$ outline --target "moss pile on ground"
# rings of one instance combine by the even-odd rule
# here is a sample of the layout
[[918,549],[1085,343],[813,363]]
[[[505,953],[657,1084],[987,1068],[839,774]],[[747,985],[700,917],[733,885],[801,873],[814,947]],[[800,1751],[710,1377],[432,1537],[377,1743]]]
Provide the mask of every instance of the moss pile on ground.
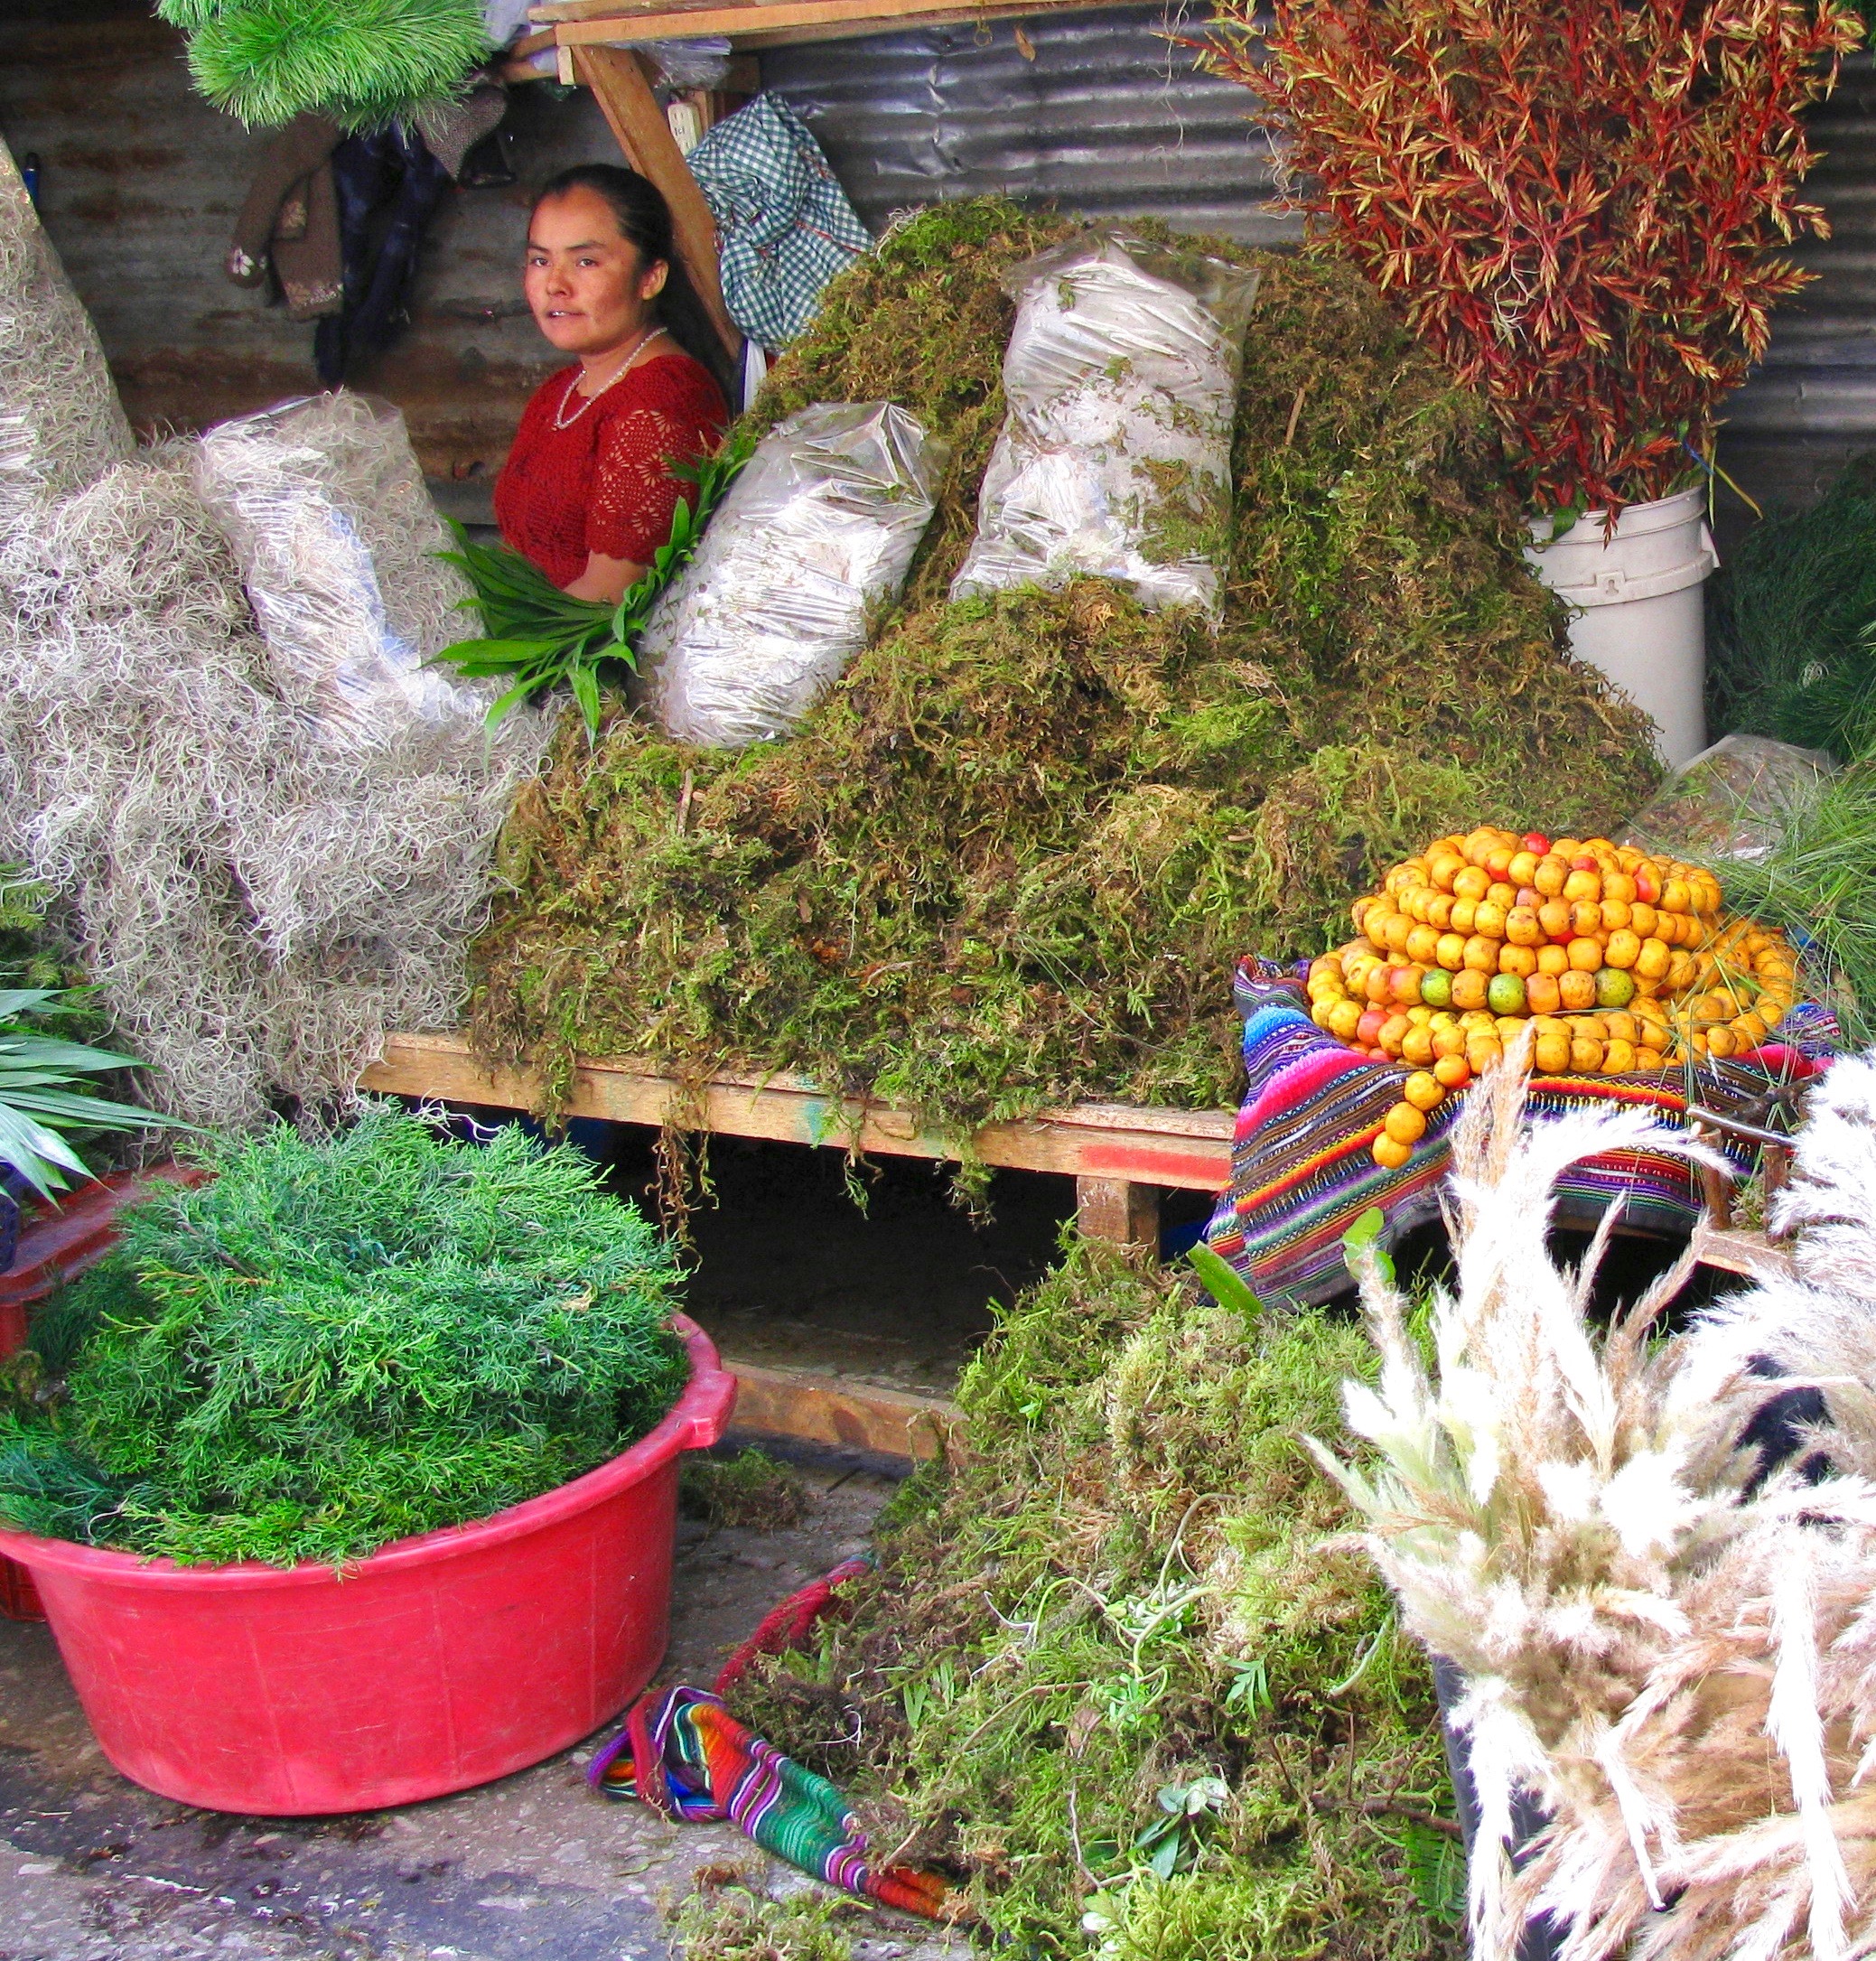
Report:
[[1403,1961],[1456,1951],[1457,1852],[1429,1673],[1420,1651],[1395,1629],[1387,1595],[1358,1551],[1322,1545],[1348,1523],[1339,1495],[1298,1446],[1299,1433],[1339,1436],[1338,1381],[1373,1371],[1373,1352],[1357,1322],[1320,1312],[1247,1323],[1136,1270],[1112,1250],[1085,1244],[1006,1317],[963,1381],[966,1456],[948,1476],[910,1487],[882,1537],[880,1568],[813,1657],[786,1656],[737,1690],[733,1705],[761,1732],[840,1783],[861,1806],[877,1850],[946,1865],[963,1878],[989,1932],[1028,1954],[1100,1952],[1127,1961],[1233,1961],[1329,1954],[1358,1961]]
[[1124,592],[1097,581],[948,604],[943,595],[970,536],[976,487],[1003,410],[997,371],[1012,312],[998,283],[1008,267],[1070,228],[994,200],[922,212],[835,284],[814,332],[779,363],[751,417],[761,425],[812,399],[892,397],[926,417],[955,447],[940,506],[901,605],[793,741],[733,754],[688,750],[618,709],[594,751],[573,717],[543,780],[519,798],[503,841],[509,891],[475,951],[474,1034],[485,1052],[564,1076],[572,1051],[652,1054],[696,1073],[738,1062],[806,1071],[830,1087],[893,1099],[959,1136],[978,1122],[1085,1096],[1206,1107],[1233,1101],[1239,1082],[1227,974],[1239,955],[1319,952],[1375,873],[1433,835],[1488,821],[1605,832],[1643,798],[1655,774],[1642,721],[1560,652],[1561,614],[1511,548],[1517,522],[1487,412],[1423,355],[1358,276],[1338,264],[1220,248],[1264,265],[1235,441],[1237,517],[1222,630],[1142,612]]

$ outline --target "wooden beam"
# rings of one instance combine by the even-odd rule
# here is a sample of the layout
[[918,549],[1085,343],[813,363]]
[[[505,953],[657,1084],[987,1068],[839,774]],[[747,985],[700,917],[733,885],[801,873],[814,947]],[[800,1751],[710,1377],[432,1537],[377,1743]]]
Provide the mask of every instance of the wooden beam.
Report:
[[709,205],[688,166],[653,91],[644,57],[630,50],[602,46],[574,47],[574,74],[590,88],[630,164],[658,188],[670,210],[677,253],[731,359],[741,360],[743,339],[728,316],[722,294],[714,221]]
[[1159,1240],[1159,1188],[1109,1177],[1079,1175],[1077,1180],[1077,1225],[1083,1236],[1156,1253]]
[[605,14],[588,17],[570,15],[556,8],[534,8],[533,18],[553,20],[561,44],[575,47],[637,41],[729,35],[739,47],[754,48],[788,39],[861,37],[906,28],[1003,19],[1020,19],[1085,8],[1099,0],[1057,0],[1039,5],[1035,0],[985,0],[981,5],[960,5],[957,0],[650,0],[641,8],[621,6],[616,0],[605,0]]
[[725,1357],[724,1366],[735,1375],[739,1387],[732,1430],[919,1461],[946,1457],[963,1418],[955,1405],[946,1400],[888,1389],[815,1372],[744,1364]]
[[[655,1126],[666,1124],[730,1135],[862,1151],[872,1154],[955,1159],[956,1149],[906,1113],[881,1104],[840,1099],[800,1077],[722,1072],[690,1092],[677,1077],[636,1059],[585,1059],[576,1064],[563,1114]],[[985,1126],[972,1139],[978,1156],[992,1166],[1216,1193],[1229,1181],[1235,1116],[1228,1111],[1190,1111],[1090,1103]],[[484,1067],[459,1034],[398,1034],[387,1038],[383,1059],[363,1073],[361,1088],[376,1092],[524,1110],[544,1107],[542,1083],[526,1072]]]
[[1703,1218],[1694,1232],[1695,1254],[1701,1265],[1757,1279],[1789,1279],[1796,1273],[1790,1245],[1772,1240],[1763,1233],[1734,1228],[1721,1228]]

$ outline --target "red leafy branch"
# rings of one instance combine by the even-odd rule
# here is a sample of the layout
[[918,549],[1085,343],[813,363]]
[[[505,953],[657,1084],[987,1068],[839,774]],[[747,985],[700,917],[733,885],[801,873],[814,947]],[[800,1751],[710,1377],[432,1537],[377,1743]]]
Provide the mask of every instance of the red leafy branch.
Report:
[[1289,168],[1311,184],[1302,208],[1329,219],[1340,243],[1437,354],[1494,404],[1535,509],[1608,508],[1666,493],[1686,469],[1685,441],[1704,448],[1717,404],[1765,351],[1769,308],[1810,280],[1783,252],[1799,237],[1829,235],[1822,211],[1797,196],[1813,161],[1801,112],[1834,87],[1839,57],[1861,40],[1861,23],[1839,0],[1274,0],[1274,21],[1259,26],[1254,0],[1218,0],[1210,62],[1258,94],[1286,138]]

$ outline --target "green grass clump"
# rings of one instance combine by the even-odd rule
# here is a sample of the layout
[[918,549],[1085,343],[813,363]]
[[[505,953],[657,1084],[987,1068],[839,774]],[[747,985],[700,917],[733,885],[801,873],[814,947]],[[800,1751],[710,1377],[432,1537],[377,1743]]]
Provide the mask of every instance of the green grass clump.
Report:
[[714,1526],[770,1531],[798,1524],[807,1513],[807,1489],[796,1469],[756,1448],[746,1448],[733,1457],[714,1457],[693,1453],[686,1457],[680,1469],[680,1508]]
[[23,1527],[188,1561],[346,1562],[393,1539],[478,1518],[568,1481],[625,1448],[664,1417],[687,1378],[686,1355],[668,1324],[677,1274],[667,1247],[637,1211],[599,1191],[593,1168],[571,1147],[546,1149],[509,1125],[479,1148],[449,1144],[422,1120],[378,1107],[330,1144],[312,1144],[286,1127],[219,1146],[213,1181],[198,1191],[170,1190],[126,1215],[121,1247],[34,1322],[22,1400],[0,1442],[0,1518]]
[[1561,651],[1563,615],[1515,549],[1519,520],[1488,411],[1425,357],[1357,274],[1333,262],[1217,247],[1264,267],[1234,438],[1237,516],[1221,629],[1141,611],[1125,592],[1098,581],[947,603],[944,594],[973,533],[976,489],[1003,413],[999,369],[1012,316],[1003,274],[1072,228],[1058,216],[977,199],[921,211],[832,285],[815,324],[779,363],[747,421],[758,430],[813,400],[895,399],[952,444],[952,459],[902,602],[792,740],[733,753],[685,748],[617,705],[595,748],[571,717],[544,777],[519,797],[502,841],[503,894],[473,953],[472,1033],[486,1054],[526,1060],[564,1084],[573,1052],[652,1055],[690,1075],[736,1064],[804,1071],[831,1088],[904,1104],[960,1144],[980,1122],[1088,1097],[1205,1107],[1235,1101],[1241,1078],[1228,971],[1241,954],[1309,955],[1347,934],[1347,901],[1380,870],[1444,831],[1488,822],[1605,833],[1643,798],[1657,775],[1643,720]]
[[1333,1955],[1353,1961],[1411,1961],[1458,1953],[1450,1799],[1429,1669],[1357,1548],[1327,1542],[1354,1522],[1296,1439],[1339,1434],[1339,1381],[1373,1373],[1373,1353],[1358,1322],[1319,1312],[1249,1324],[1085,1242],[1006,1316],[960,1385],[967,1422],[961,1461],[949,1473],[923,1473],[896,1503],[876,1575],[845,1589],[851,1616],[826,1626],[817,1652],[767,1664],[733,1694],[736,1713],[855,1798],[875,1845],[953,1871],[994,1940],[1017,1952],[1202,1961]]
[[1769,735],[1850,760],[1876,747],[1876,453],[1854,459],[1817,504],[1805,511],[1759,523],[1743,537],[1708,586],[1709,707],[1716,728]]
[[873,1914],[867,1902],[817,1888],[803,1888],[779,1899],[742,1884],[698,1886],[670,1915],[677,1944],[684,1961],[854,1961],[854,1935]]
[[305,110],[321,111],[349,127],[379,126],[426,99],[453,94],[490,51],[480,0],[158,0],[158,14],[189,33],[188,59],[193,81],[206,99],[251,126],[283,126]]

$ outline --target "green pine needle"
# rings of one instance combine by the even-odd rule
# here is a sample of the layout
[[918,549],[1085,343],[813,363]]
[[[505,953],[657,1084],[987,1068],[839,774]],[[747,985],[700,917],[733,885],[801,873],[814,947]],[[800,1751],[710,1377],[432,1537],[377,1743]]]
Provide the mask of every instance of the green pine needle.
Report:
[[189,64],[197,87],[207,99],[251,126],[282,126],[304,110],[320,110],[350,127],[378,126],[430,98],[453,94],[490,50],[479,0],[163,0],[165,17],[190,31]]
[[197,1191],[168,1189],[126,1215],[119,1251],[35,1320],[29,1335],[38,1380],[63,1387],[14,1416],[0,1437],[0,1521],[183,1561],[348,1562],[392,1539],[480,1518],[571,1480],[625,1449],[664,1418],[687,1379],[687,1358],[669,1322],[677,1274],[667,1245],[637,1211],[599,1190],[596,1170],[571,1147],[546,1148],[509,1125],[481,1148],[449,1144],[421,1119],[379,1106],[338,1139],[314,1145],[286,1126],[218,1147],[215,1181]]

